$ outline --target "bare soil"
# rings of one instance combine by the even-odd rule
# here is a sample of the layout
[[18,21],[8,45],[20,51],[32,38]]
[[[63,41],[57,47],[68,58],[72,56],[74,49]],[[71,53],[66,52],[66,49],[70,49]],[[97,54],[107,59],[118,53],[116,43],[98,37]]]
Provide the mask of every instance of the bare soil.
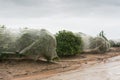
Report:
[[107,60],[109,58],[120,55],[120,48],[111,48],[111,50],[110,51],[103,54],[87,53],[79,54],[75,56],[66,57],[62,58],[57,62],[53,63],[48,63],[44,61],[40,60],[36,62],[32,60],[28,59],[13,59],[1,60],[0,63],[0,80],[40,80],[47,77],[51,76],[57,73],[73,70],[80,68],[88,67],[92,65],[97,64],[103,62],[104,64]]

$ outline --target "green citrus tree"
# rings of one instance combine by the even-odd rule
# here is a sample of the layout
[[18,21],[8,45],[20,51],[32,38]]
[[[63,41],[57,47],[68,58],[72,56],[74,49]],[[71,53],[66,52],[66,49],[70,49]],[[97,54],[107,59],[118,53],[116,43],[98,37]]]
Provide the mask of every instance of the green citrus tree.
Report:
[[62,30],[64,31],[60,31],[56,34],[57,46],[57,54],[60,56],[68,56],[75,55],[81,52],[82,51],[82,47],[81,44],[82,46],[82,41],[80,37],[76,37],[71,31]]

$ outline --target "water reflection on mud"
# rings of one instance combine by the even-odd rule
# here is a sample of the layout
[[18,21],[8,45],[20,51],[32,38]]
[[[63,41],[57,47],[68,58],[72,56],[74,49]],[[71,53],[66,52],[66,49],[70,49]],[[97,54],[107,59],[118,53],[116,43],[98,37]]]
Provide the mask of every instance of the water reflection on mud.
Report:
[[45,79],[43,80],[120,80],[120,56],[118,56],[116,57],[111,58],[105,63],[104,63],[92,66],[88,68],[82,69],[82,70],[80,69],[76,70],[63,73],[58,74],[55,76]]

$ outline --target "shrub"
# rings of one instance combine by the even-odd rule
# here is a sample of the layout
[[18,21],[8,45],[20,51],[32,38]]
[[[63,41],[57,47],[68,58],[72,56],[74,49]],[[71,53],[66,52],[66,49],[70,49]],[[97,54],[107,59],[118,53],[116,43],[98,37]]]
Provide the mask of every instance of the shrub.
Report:
[[118,41],[109,40],[109,41],[111,45],[111,47],[120,47],[120,42]]
[[118,42],[113,46],[116,47],[120,47],[120,42]]
[[62,30],[64,31],[60,31],[56,34],[57,46],[57,52],[59,56],[67,56],[76,55],[76,54],[81,52],[82,48],[81,46],[82,44],[81,38],[80,37],[76,37],[71,31]]
[[113,40],[109,40],[110,46],[113,47],[114,47],[115,43]]

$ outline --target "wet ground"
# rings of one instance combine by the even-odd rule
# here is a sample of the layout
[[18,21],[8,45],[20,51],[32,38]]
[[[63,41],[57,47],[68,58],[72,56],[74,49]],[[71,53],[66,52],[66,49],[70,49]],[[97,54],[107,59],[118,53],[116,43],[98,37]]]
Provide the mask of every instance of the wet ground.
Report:
[[74,56],[61,58],[58,62],[54,63],[48,63],[44,61],[40,60],[36,62],[32,60],[26,59],[14,59],[0,60],[0,80],[120,80],[120,60],[120,48],[111,48],[111,50],[110,51],[103,54],[91,53],[77,54],[79,55]]
[[107,62],[103,63],[102,63],[98,65],[91,66],[83,69],[79,68],[79,69],[67,72],[57,74],[51,77],[45,78],[47,79],[41,79],[44,80],[120,80],[120,56],[116,56],[118,57],[114,57],[107,60]]

